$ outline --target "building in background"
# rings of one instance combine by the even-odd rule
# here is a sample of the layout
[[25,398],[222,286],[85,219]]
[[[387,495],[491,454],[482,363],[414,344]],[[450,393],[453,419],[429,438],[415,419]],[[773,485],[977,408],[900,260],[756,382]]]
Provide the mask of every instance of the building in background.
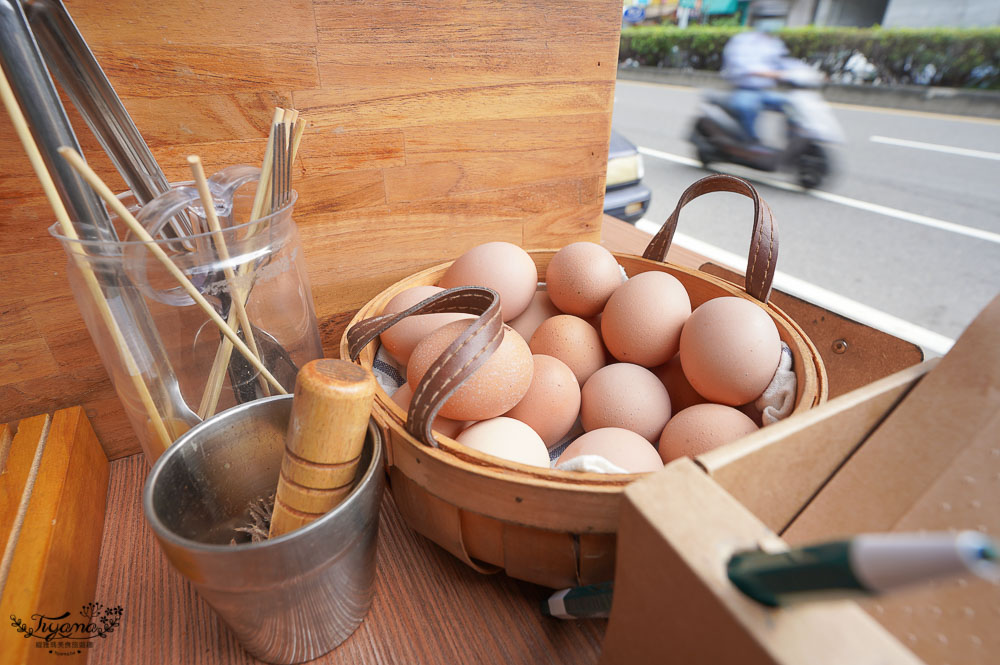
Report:
[[891,0],[794,0],[788,3],[787,25],[794,26],[814,24],[822,26],[848,26],[869,27],[876,24],[882,24],[887,7]]
[[927,27],[944,26],[967,27],[986,27],[1000,25],[1000,3],[995,0],[950,0],[946,3],[935,0],[890,0],[882,23],[883,27]]
[[650,22],[677,23],[681,25],[732,15],[738,17],[741,23],[758,26],[801,26],[813,24],[820,26],[845,26],[868,27],[875,25],[886,27],[986,27],[1000,25],[1000,0],[655,0],[623,0],[624,7],[636,5],[644,7],[643,20]]
[[[876,24],[886,27],[984,27],[1000,25],[1000,2],[993,0],[882,0],[766,0],[767,5],[785,4],[787,8],[785,13],[787,25],[793,26],[813,24],[824,26],[850,26],[869,27]],[[758,4],[765,5],[764,1],[751,3],[751,13]]]

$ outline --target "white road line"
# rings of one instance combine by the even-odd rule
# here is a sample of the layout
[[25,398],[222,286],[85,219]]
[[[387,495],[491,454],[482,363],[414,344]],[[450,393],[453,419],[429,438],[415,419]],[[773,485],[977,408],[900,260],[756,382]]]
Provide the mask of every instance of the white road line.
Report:
[[670,161],[686,165],[698,167],[702,164],[697,160],[682,156],[664,152],[650,148],[640,146],[637,148],[640,153],[661,159],[666,161]]
[[[867,202],[844,196],[813,189],[807,190],[797,185],[764,176],[755,176],[747,179],[755,183],[760,183],[781,189],[805,194],[814,198],[894,218],[899,220],[990,242],[1000,244],[1000,234],[962,225],[877,204]],[[690,158],[639,146],[639,152],[652,157],[685,165],[699,167],[701,162]]]
[[[920,346],[927,351],[942,355],[946,353],[954,343],[953,339],[914,324],[777,270],[773,283],[774,288],[859,322]],[[678,245],[702,255],[714,262],[745,273],[747,262],[745,258],[677,231],[673,239]],[[662,224],[643,218],[634,225],[641,230],[655,234]]]
[[880,136],[870,136],[870,142],[920,149],[964,156],[1000,161],[1000,153],[969,149],[902,139]]

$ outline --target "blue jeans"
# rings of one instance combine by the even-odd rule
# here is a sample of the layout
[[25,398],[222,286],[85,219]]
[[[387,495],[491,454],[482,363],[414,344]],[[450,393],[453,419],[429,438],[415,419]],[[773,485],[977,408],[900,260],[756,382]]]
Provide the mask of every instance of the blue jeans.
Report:
[[782,111],[785,100],[784,95],[771,89],[759,89],[741,88],[733,91],[729,96],[728,104],[734,111],[743,129],[754,142],[760,142],[755,127],[756,119],[762,109]]

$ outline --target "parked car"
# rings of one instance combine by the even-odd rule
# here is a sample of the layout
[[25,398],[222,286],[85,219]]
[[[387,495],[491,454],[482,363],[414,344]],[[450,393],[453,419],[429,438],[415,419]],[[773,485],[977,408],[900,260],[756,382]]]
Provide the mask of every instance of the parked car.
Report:
[[649,206],[651,195],[650,189],[641,182],[644,172],[643,160],[635,145],[616,131],[612,130],[609,149],[604,206],[605,213],[631,223],[635,222],[642,218]]

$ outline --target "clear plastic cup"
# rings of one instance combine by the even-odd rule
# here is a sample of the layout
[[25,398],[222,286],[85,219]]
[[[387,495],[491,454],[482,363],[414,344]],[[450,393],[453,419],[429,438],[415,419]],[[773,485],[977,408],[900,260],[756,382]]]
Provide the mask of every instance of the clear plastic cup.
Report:
[[[112,243],[68,238],[56,224],[48,230],[59,240],[69,259],[67,274],[76,301],[95,346],[150,464],[154,462],[170,443],[205,418],[237,404],[280,393],[221,333],[218,327],[152,253],[146,243],[133,237],[119,220],[114,220],[121,241]],[[255,221],[246,223],[247,195],[227,190],[217,192],[216,208],[222,228],[218,235],[208,229],[195,189],[188,183],[181,183],[140,209],[129,192],[119,197],[147,229],[154,232],[172,220],[182,220],[193,230],[182,237],[155,240],[221,317],[231,324],[286,392],[292,393],[298,367],[323,354],[303,255],[292,213],[296,197],[293,191],[286,205]],[[241,323],[236,299],[243,303],[250,334]]]

